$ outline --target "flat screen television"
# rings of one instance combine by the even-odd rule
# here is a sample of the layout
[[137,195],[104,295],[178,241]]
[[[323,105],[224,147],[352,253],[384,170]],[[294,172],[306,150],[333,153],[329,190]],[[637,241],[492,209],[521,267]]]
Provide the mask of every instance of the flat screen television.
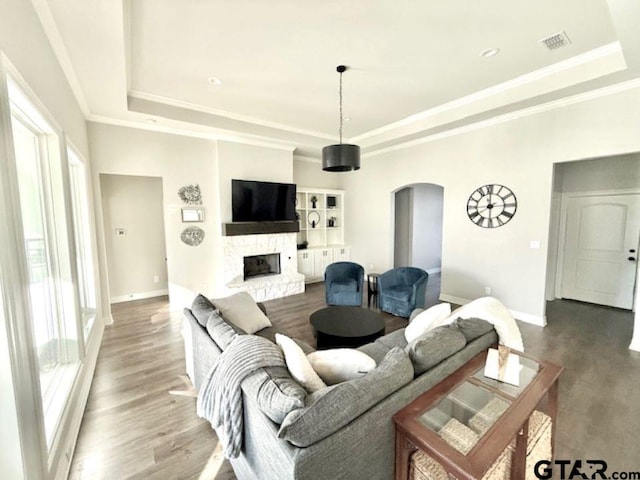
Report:
[[292,184],[243,180],[232,179],[232,222],[296,221],[295,213],[296,185]]

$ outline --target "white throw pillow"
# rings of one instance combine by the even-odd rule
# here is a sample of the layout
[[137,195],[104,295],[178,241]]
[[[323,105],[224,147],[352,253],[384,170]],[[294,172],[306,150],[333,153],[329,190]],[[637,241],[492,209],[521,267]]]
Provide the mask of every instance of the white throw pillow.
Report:
[[326,385],[314,370],[302,349],[290,338],[281,334],[275,334],[276,343],[280,346],[283,351],[287,367],[292,377],[305,388],[308,392],[312,393],[326,387]]
[[223,319],[242,329],[248,334],[253,334],[262,329],[272,325],[270,321],[258,306],[248,292],[239,292],[228,297],[217,299],[213,299],[212,302],[222,315]]
[[433,323],[443,320],[451,315],[451,305],[448,303],[442,303],[431,307],[417,315],[408,325],[405,330],[405,337],[408,343],[410,343],[428,330]]
[[314,370],[327,385],[331,385],[362,377],[370,371],[376,368],[376,361],[364,353],[357,350],[344,348],[337,349],[323,350],[310,353],[307,357]]

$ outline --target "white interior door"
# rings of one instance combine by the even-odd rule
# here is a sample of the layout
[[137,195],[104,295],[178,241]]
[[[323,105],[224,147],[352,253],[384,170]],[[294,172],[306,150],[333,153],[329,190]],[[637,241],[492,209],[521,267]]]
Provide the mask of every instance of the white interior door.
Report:
[[633,307],[634,286],[638,254],[638,244],[640,233],[640,195],[613,195],[592,197],[574,197],[567,200],[566,232],[562,276],[562,297],[567,298],[628,309]]

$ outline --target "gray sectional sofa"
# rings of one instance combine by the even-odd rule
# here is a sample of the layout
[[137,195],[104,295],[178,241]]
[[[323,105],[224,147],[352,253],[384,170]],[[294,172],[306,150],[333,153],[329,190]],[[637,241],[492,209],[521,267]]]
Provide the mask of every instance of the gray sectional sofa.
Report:
[[[426,355],[420,358],[404,353],[408,350],[403,329],[395,331],[359,349],[376,360],[378,367],[363,377],[326,388],[311,394],[299,389],[284,367],[261,369],[243,382],[244,422],[244,446],[239,457],[230,461],[239,480],[300,479],[308,480],[329,479],[392,479],[394,471],[394,427],[392,416],[418,396],[451,374],[479,353],[497,342],[497,336],[491,325],[480,320],[465,320],[448,332],[464,338],[446,352],[437,343],[443,344],[437,337],[422,339]],[[200,307],[196,317],[191,309],[185,309],[183,329],[185,344],[187,372],[198,390],[206,374],[223,350],[226,339],[219,339],[220,319],[207,323],[206,313]],[[279,399],[276,413],[264,403],[274,395],[282,397],[283,393],[289,395],[284,403]],[[268,327],[255,334],[272,339],[278,328]],[[309,346],[298,341],[306,352],[314,350]],[[224,346],[219,346],[209,332]]]

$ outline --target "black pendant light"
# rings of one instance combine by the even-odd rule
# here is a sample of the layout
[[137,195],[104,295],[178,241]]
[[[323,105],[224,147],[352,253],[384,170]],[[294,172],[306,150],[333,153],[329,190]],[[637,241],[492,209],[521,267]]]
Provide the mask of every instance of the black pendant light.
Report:
[[342,107],[342,73],[348,69],[343,65],[339,65],[336,70],[340,75],[339,93],[340,119],[340,125],[339,129],[340,143],[324,147],[322,151],[322,163],[324,171],[335,172],[343,172],[360,169],[360,147],[356,145],[342,143],[343,118]]

